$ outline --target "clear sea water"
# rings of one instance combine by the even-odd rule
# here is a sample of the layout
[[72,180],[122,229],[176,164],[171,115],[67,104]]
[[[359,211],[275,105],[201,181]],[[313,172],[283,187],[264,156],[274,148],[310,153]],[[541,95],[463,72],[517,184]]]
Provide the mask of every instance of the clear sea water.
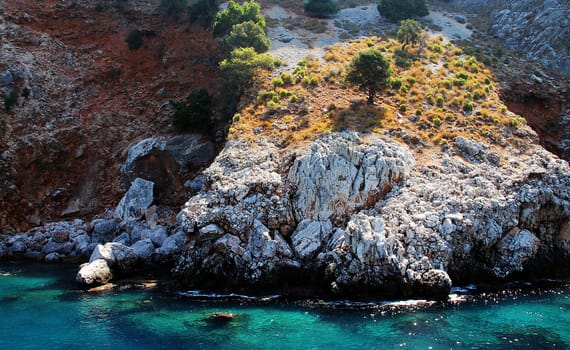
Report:
[[[73,282],[74,266],[55,265],[0,263],[0,349],[291,349],[519,349],[570,349],[570,284],[559,284],[545,288],[534,288],[466,297],[464,302],[439,303],[421,307],[399,307],[393,304],[373,303],[352,308],[311,301],[291,301],[275,300],[260,302],[241,300],[198,300],[155,289],[134,289],[116,290],[94,294],[78,290]],[[232,313],[235,318],[230,321],[213,321],[210,317],[215,313]]]

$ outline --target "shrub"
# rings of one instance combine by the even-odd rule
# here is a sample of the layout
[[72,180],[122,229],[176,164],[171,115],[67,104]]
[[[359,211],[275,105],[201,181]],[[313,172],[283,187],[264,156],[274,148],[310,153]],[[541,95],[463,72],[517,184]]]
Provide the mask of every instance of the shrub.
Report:
[[229,58],[220,62],[219,67],[223,74],[225,74],[226,82],[241,91],[251,80],[257,70],[271,70],[276,66],[277,62],[273,57],[265,53],[261,54],[256,53],[253,48],[239,48],[232,51]]
[[11,111],[12,107],[16,105],[18,98],[18,90],[16,89],[12,89],[11,91],[4,96],[4,106],[5,112],[9,113]]
[[250,20],[245,22],[236,24],[233,26],[225,41],[230,50],[242,47],[251,47],[258,53],[262,53],[268,51],[270,46],[270,42],[265,32],[265,28],[258,24]]
[[402,82],[403,83],[401,78],[389,78],[388,83],[389,86],[393,89],[398,90],[402,86]]
[[432,119],[432,123],[437,127],[439,127],[442,123],[441,119],[439,117],[435,117]]
[[471,112],[473,109],[473,103],[471,101],[467,100],[468,101],[464,101],[462,109],[467,112]]
[[205,132],[209,131],[211,127],[210,115],[211,106],[212,104],[210,94],[205,90],[203,89],[196,92],[193,92],[189,94],[185,102],[175,102],[174,105],[176,109],[174,114],[172,123],[175,128],[179,130],[183,130],[189,128],[195,128]]
[[284,85],[289,85],[293,83],[293,78],[291,74],[286,72],[282,72],[284,73],[281,73],[280,77]]
[[125,41],[128,45],[129,50],[135,50],[141,47],[143,42],[143,33],[139,30],[131,30],[125,39]]
[[225,10],[217,13],[213,25],[213,35],[216,37],[223,36],[229,34],[235,24],[251,21],[258,25],[265,30],[266,25],[265,20],[261,14],[259,4],[252,0],[250,1],[246,1],[240,5],[234,0],[230,0]]
[[405,104],[401,104],[399,105],[399,109],[401,112],[405,112],[407,109],[407,105]]
[[338,11],[338,9],[335,2],[331,0],[309,0],[304,6],[304,12],[310,16],[321,18],[324,18],[332,16]]
[[434,105],[435,104],[435,100],[432,94],[428,94],[426,97],[427,104],[428,103],[432,105]]
[[380,0],[378,7],[378,12],[383,16],[394,22],[409,18],[425,16],[429,14],[427,7],[426,0]]
[[272,80],[272,85],[275,87],[279,87],[284,85],[284,82],[282,78],[278,77]]
[[197,22],[203,25],[208,25],[212,22],[216,15],[218,8],[216,4],[216,0],[199,0],[194,4],[188,7],[188,15],[190,23]]
[[421,116],[422,114],[422,110],[420,109],[416,109],[415,115],[417,116]]
[[402,50],[409,44],[413,45],[419,42],[421,38],[422,30],[418,22],[414,20],[410,19],[400,21],[400,27],[397,32],[397,38],[402,44]]
[[178,18],[185,8],[186,8],[187,4],[187,0],[161,0],[159,7],[160,8],[158,9],[167,15],[176,18]]
[[436,103],[437,107],[443,107],[444,103],[444,99],[442,95],[438,95],[436,98]]

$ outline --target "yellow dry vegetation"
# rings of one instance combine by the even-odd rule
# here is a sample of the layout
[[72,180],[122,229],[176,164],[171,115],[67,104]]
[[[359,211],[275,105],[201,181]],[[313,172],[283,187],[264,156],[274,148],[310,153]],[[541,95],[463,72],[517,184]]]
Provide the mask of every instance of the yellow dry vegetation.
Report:
[[[396,138],[415,137],[423,147],[451,143],[457,135],[505,146],[510,142],[504,136],[504,127],[514,131],[526,122],[507,110],[497,94],[492,73],[483,64],[453,45],[436,37],[428,38],[423,44],[401,51],[402,44],[392,39],[385,40],[375,37],[370,37],[332,46],[325,54],[323,60],[309,59],[300,62],[292,71],[274,75],[259,76],[253,87],[242,101],[239,112],[240,118],[231,125],[230,136],[254,140],[261,135],[267,136],[284,145],[311,139],[322,133],[348,129],[389,135]],[[348,64],[360,51],[375,49],[391,59],[393,73],[388,87],[377,97],[374,105],[366,105],[366,94],[346,85],[343,80]]]

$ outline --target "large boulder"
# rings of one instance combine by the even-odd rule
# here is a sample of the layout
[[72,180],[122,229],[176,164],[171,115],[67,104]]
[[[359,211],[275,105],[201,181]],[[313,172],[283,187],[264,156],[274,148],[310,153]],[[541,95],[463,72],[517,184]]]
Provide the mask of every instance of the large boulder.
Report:
[[128,271],[134,268],[138,261],[138,257],[135,253],[132,248],[116,242],[111,242],[104,245],[97,245],[97,246],[92,253],[89,262],[91,262],[101,259],[105,260],[110,267],[116,269],[123,271]]
[[76,281],[81,284],[89,286],[94,284],[101,285],[105,284],[111,280],[113,276],[109,267],[105,259],[97,259],[87,264],[83,264],[80,269],[76,276]]
[[138,220],[143,217],[147,209],[152,203],[154,199],[153,193],[154,187],[154,183],[137,177],[132,183],[128,191],[122,199],[115,210],[114,215],[117,219],[124,221]]
[[208,165],[213,159],[215,155],[215,144],[198,134],[189,134],[170,137],[159,137],[145,139],[130,147],[125,161],[120,170],[126,184],[130,185],[136,178],[142,178],[155,183],[158,202],[168,204],[179,204],[176,194],[184,189],[184,175]]
[[316,140],[306,152],[296,159],[289,171],[288,178],[291,184],[298,189],[292,201],[295,218],[299,221],[305,218],[316,220],[330,220],[338,222],[344,222],[353,213],[361,209],[369,207],[382,198],[408,176],[414,164],[413,158],[409,152],[396,144],[383,142],[376,140],[368,142],[360,138],[354,133],[345,132],[340,134],[335,134]]

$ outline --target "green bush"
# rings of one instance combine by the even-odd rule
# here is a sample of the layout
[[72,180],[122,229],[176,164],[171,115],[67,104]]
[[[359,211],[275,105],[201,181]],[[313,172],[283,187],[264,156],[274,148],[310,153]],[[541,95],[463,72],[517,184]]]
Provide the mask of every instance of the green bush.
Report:
[[429,13],[427,6],[426,0],[381,0],[377,7],[380,14],[390,20],[396,22],[405,19],[416,17],[420,17],[428,15]]
[[175,128],[179,130],[182,130],[190,128],[201,130],[202,132],[206,132],[210,131],[212,125],[210,119],[212,103],[210,94],[204,89],[198,90],[200,91],[190,93],[185,102],[175,102],[174,105],[176,109],[174,114],[172,123]]
[[405,112],[407,109],[407,105],[405,104],[401,104],[399,105],[399,109],[401,112]]
[[188,7],[188,16],[191,23],[197,22],[203,25],[208,25],[212,22],[216,15],[218,8],[216,4],[216,0],[200,0],[192,5]]
[[251,21],[258,25],[265,30],[266,25],[264,17],[260,14],[260,5],[254,1],[246,1],[240,5],[234,0],[230,0],[226,9],[216,14],[213,26],[213,35],[216,37],[223,36],[229,34],[235,24]]
[[437,127],[439,127],[442,123],[441,119],[439,117],[435,117],[432,119],[432,123]]
[[129,50],[135,50],[141,47],[143,42],[143,33],[139,30],[131,30],[125,39],[125,41],[128,45]]
[[436,103],[437,107],[443,107],[444,103],[444,99],[443,96],[439,95],[436,98]]
[[12,89],[11,91],[4,96],[4,106],[5,112],[9,113],[11,111],[12,107],[16,105],[18,98],[18,90],[16,89]]
[[256,53],[254,49],[249,47],[247,48],[240,48],[233,50],[230,54],[230,58],[224,60],[220,62],[219,67],[225,78],[226,83],[232,87],[241,90],[252,80],[257,70],[272,70],[279,63],[272,56],[266,53],[261,54]]
[[335,3],[331,0],[309,0],[304,6],[304,12],[310,16],[321,18],[324,18],[332,16],[338,12],[338,9]]
[[280,77],[284,85],[289,85],[293,83],[293,78],[291,74],[287,72],[282,72],[284,73],[281,73]]
[[159,7],[159,10],[166,14],[167,15],[176,18],[178,18],[182,12],[186,9],[187,5],[187,0],[161,0]]
[[419,42],[422,36],[422,30],[418,22],[411,19],[408,19],[400,21],[400,27],[397,32],[397,38],[402,44],[402,50],[409,44],[413,45]]
[[471,112],[473,109],[473,103],[470,101],[468,100],[463,103],[463,110],[467,112]]
[[231,50],[242,47],[251,47],[258,53],[262,53],[268,51],[270,46],[270,42],[265,32],[265,28],[258,24],[250,20],[245,22],[236,24],[234,25],[226,39],[226,44]]
[[272,85],[275,87],[279,87],[284,85],[284,82],[282,78],[278,77],[272,80]]

